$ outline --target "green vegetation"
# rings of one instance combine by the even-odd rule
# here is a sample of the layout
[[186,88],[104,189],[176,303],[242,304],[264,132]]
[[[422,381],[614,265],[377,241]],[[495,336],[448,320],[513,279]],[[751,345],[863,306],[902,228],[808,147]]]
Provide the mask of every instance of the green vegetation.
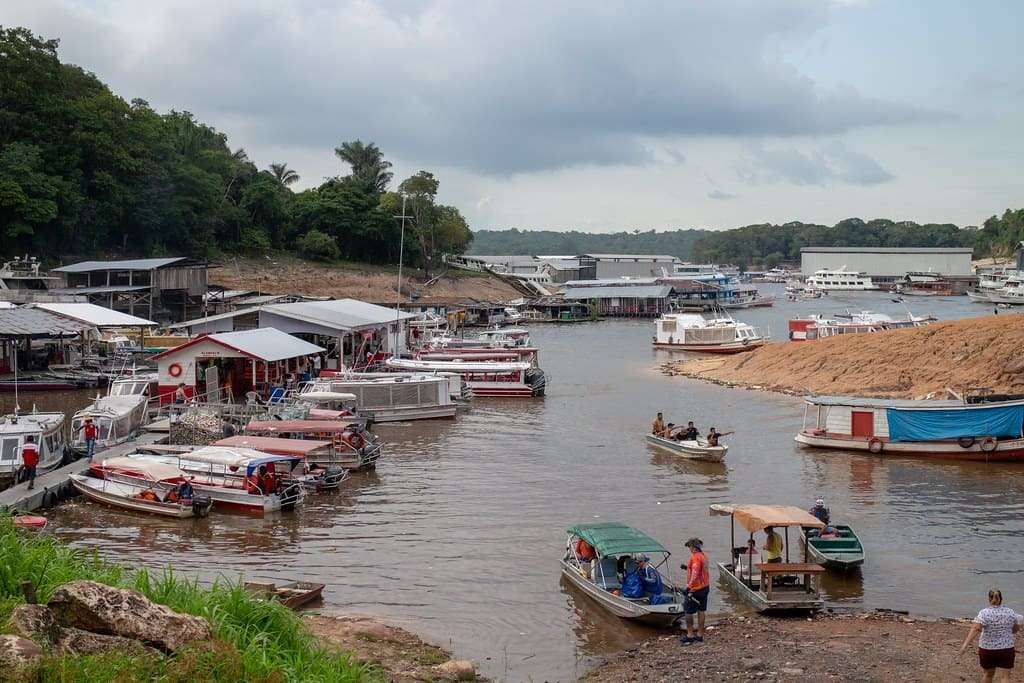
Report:
[[28,579],[36,585],[40,601],[46,601],[57,587],[71,580],[88,579],[114,586],[135,589],[154,601],[180,612],[202,616],[211,622],[216,640],[210,644],[189,646],[172,657],[132,657],[121,653],[84,657],[51,657],[40,667],[42,681],[88,680],[93,681],[133,680],[174,681],[317,681],[342,683],[380,679],[376,671],[357,663],[349,657],[320,648],[295,614],[277,603],[254,599],[237,583],[220,581],[208,588],[174,575],[170,570],[155,578],[145,570],[131,571],[70,548],[50,538],[18,534],[8,517],[0,518],[0,620],[6,625],[11,611],[22,600],[20,582]]
[[[0,208],[0,255],[32,253],[45,257],[59,244],[61,255],[96,256],[112,254],[216,256],[219,252],[261,254],[271,251],[294,252],[301,238],[314,229],[328,237],[344,259],[381,264],[398,262],[400,227],[387,189],[392,179],[391,166],[374,143],[344,142],[334,152],[351,173],[330,178],[318,186],[295,193],[292,188],[300,179],[298,172],[277,161],[261,171],[242,149],[231,150],[226,134],[196,120],[189,112],[156,113],[143,99],[123,100],[92,74],[79,67],[59,62],[58,41],[39,38],[24,28],[0,28]],[[461,253],[473,237],[457,208],[435,204],[436,180],[426,206],[406,228],[405,261],[429,268],[442,252]],[[318,249],[319,258],[332,258],[332,250]]]

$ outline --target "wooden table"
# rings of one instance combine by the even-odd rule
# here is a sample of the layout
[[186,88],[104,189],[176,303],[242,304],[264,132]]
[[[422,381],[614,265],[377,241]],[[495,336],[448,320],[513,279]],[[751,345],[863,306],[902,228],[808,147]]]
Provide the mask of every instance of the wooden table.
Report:
[[[761,585],[768,599],[771,600],[774,583],[771,579],[771,575],[803,575],[805,590],[812,587],[812,576],[817,576],[826,572],[825,568],[820,565],[812,563],[757,563],[757,567],[762,575]],[[814,586],[814,592],[817,592],[817,586]]]

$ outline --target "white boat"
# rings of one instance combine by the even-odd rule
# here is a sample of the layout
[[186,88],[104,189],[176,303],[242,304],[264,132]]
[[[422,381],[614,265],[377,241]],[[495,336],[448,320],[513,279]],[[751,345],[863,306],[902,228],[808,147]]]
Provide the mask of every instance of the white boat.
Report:
[[648,444],[678,455],[687,458],[712,462],[723,462],[729,447],[725,445],[709,446],[706,441],[690,440],[678,441],[673,439],[657,436],[653,434],[649,434],[645,437]]
[[509,327],[503,328],[497,327],[492,329],[483,330],[475,335],[458,337],[450,335],[441,336],[434,339],[426,346],[433,349],[446,348],[452,349],[466,347],[475,348],[501,348],[530,346],[529,329],[522,327]]
[[1000,288],[996,289],[978,290],[967,293],[972,300],[987,303],[1015,305],[1024,305],[1024,277],[1013,275],[1008,277]]
[[821,269],[816,271],[813,275],[806,280],[807,285],[825,291],[860,291],[877,289],[869,276],[862,272],[849,271],[843,267],[836,270]]
[[[604,609],[619,617],[655,626],[669,627],[684,616],[683,595],[679,588],[663,578],[663,591],[658,601],[646,594],[635,599],[621,596],[618,563],[634,563],[644,556],[655,556],[654,569],[660,573],[661,567],[666,567],[671,553],[659,543],[642,532],[617,522],[577,524],[567,530],[566,550],[561,561],[562,575]],[[583,540],[594,549],[596,556],[593,560],[583,560],[577,551],[578,540]]]
[[666,313],[655,324],[656,328],[653,343],[656,348],[707,353],[729,354],[749,351],[764,345],[767,340],[767,334],[749,324],[737,321],[726,315],[707,315],[695,313]]
[[184,472],[170,465],[156,462],[138,461],[125,458],[112,458],[107,466],[94,464],[90,471],[93,476],[69,474],[72,485],[89,500],[132,511],[179,518],[206,517],[212,504],[212,500],[197,490],[190,501],[177,501],[177,487],[188,479]]
[[460,375],[475,396],[493,396],[522,397],[543,396],[546,388],[546,379],[544,371],[528,362],[513,362],[420,360],[391,358],[386,361],[386,366],[399,371],[410,372],[435,372],[456,373]]
[[455,417],[458,405],[453,395],[461,397],[463,385],[461,376],[453,374],[349,373],[329,376],[322,373],[320,377],[305,385],[297,399],[308,402],[319,402],[318,395],[343,394],[351,396],[359,414],[374,422],[387,422]]
[[789,337],[790,341],[811,341],[844,334],[856,334],[882,332],[890,330],[912,328],[929,325],[937,320],[932,316],[915,316],[909,313],[906,318],[894,318],[886,314],[864,311],[854,313],[848,312],[841,314],[836,314],[832,317],[816,315],[788,320]]
[[65,417],[64,413],[54,412],[35,412],[0,417],[0,485],[13,482],[22,465],[21,450],[27,436],[33,436],[39,451],[39,463],[37,467],[37,474],[41,474],[57,468],[66,462]]
[[72,418],[72,434],[70,446],[77,454],[85,453],[87,449],[84,428],[86,418],[90,418],[97,429],[96,453],[125,442],[137,435],[141,429],[146,418],[148,397],[140,394],[128,394],[97,397],[90,405],[74,414]]
[[159,377],[158,373],[154,371],[138,371],[132,370],[118,376],[112,380],[108,393],[111,396],[141,395],[150,398],[156,397]]

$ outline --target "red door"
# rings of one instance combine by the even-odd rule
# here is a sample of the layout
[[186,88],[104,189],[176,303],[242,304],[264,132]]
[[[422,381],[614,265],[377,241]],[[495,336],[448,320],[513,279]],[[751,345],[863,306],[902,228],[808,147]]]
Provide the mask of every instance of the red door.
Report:
[[852,436],[859,437],[869,438],[874,436],[873,421],[873,412],[865,411],[851,411]]

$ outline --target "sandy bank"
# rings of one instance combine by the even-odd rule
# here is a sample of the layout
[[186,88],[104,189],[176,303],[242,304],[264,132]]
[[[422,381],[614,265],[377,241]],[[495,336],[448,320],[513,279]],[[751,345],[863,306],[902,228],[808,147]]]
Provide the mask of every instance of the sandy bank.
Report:
[[657,637],[615,656],[583,678],[592,683],[632,681],[724,680],[806,682],[851,680],[856,681],[921,681],[938,682],[975,680],[979,674],[976,650],[970,649],[961,656],[956,653],[969,628],[969,621],[925,619],[882,613],[820,615],[811,619],[732,616],[718,620],[702,644],[682,646],[676,634]]
[[1024,393],[1024,317],[1016,315],[997,315],[938,323],[927,327],[878,333],[846,335],[813,342],[783,342],[773,343],[749,353],[723,358],[672,361],[661,366],[666,374],[688,376],[728,385],[754,387],[791,393],[846,394],[881,397],[913,398],[950,388],[988,387],[999,393]]
[[[210,283],[223,286],[229,289],[258,291],[263,294],[296,294],[358,299],[374,303],[393,304],[397,294],[397,269],[363,264],[349,264],[339,265],[308,262],[286,257],[259,259],[231,259],[213,266],[209,275]],[[438,279],[427,287],[418,271],[407,267],[403,272],[403,293],[407,301],[414,294],[418,301],[456,303],[471,299],[481,301],[504,302],[523,296],[516,289],[496,277],[487,274],[477,275],[459,272]]]

